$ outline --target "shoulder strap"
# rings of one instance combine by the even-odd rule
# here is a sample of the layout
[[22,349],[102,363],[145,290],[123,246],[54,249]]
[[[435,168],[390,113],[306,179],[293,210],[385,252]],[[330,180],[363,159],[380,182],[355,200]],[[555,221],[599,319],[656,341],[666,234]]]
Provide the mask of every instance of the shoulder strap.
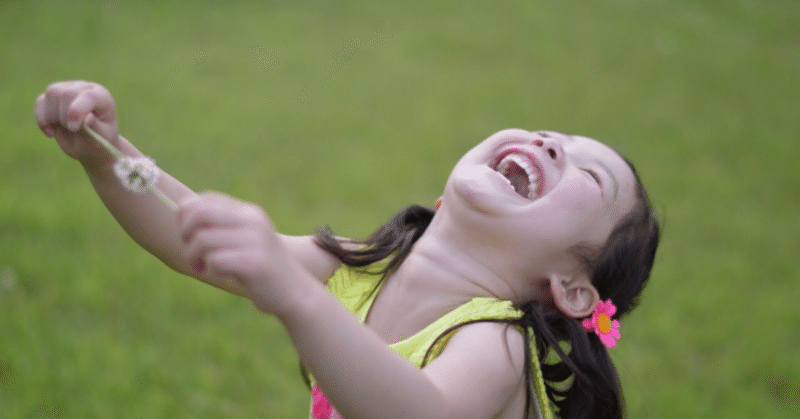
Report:
[[[466,322],[484,319],[507,319],[520,317],[523,313],[514,307],[510,301],[499,300],[494,298],[478,297],[455,309],[410,338],[391,345],[393,349],[418,367],[422,365],[423,359],[427,351],[435,342],[435,346],[431,350],[429,362],[439,356],[443,351],[451,337],[456,333],[458,329],[453,330],[437,341],[437,338],[450,328]],[[537,416],[543,419],[555,419],[552,406],[547,395],[535,341],[531,341],[531,370]],[[531,333],[533,340],[535,335]]]
[[331,294],[336,298],[347,308],[358,317],[361,322],[365,321],[369,307],[377,294],[377,287],[381,278],[381,274],[377,273],[381,270],[388,264],[389,258],[388,258],[363,268],[347,266],[343,264],[329,279],[327,283],[327,287]]

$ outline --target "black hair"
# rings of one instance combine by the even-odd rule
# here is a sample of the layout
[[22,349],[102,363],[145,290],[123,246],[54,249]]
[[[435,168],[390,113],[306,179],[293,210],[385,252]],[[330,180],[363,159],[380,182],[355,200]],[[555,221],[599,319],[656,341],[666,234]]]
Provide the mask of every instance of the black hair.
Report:
[[[606,348],[595,334],[586,332],[579,321],[556,312],[544,312],[536,301],[531,301],[518,307],[523,313],[521,317],[508,319],[481,319],[461,323],[443,332],[430,347],[422,362],[424,366],[437,342],[464,325],[483,321],[504,323],[522,329],[525,342],[525,372],[527,387],[525,417],[532,417],[532,377],[530,344],[536,344],[547,394],[562,419],[622,418],[625,412],[623,395],[618,375]],[[640,295],[649,277],[660,237],[660,226],[650,201],[637,172],[629,160],[623,157],[633,173],[636,181],[636,206],[620,220],[612,231],[607,242],[599,249],[582,246],[573,247],[573,253],[583,261],[602,300],[611,299],[617,308],[616,318],[626,315],[638,304]],[[432,220],[435,211],[418,205],[411,205],[397,213],[383,226],[366,239],[356,242],[364,245],[356,249],[343,246],[342,239],[337,238],[328,227],[321,227],[315,238],[317,245],[339,258],[344,264],[355,267],[364,267],[389,257],[389,263],[380,271],[381,277],[372,292],[376,292],[382,282],[400,265]],[[551,352],[557,355],[555,363],[548,356]]]

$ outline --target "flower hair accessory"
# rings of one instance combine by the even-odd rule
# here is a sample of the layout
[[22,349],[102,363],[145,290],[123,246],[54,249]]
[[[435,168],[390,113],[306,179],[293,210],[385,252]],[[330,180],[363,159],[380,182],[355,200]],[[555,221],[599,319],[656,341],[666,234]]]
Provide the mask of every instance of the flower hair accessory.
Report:
[[604,345],[610,348],[616,346],[616,342],[621,336],[619,330],[620,323],[616,320],[610,318],[615,314],[617,309],[609,298],[607,301],[599,301],[591,317],[583,320],[582,325],[588,331],[594,331],[598,336]]

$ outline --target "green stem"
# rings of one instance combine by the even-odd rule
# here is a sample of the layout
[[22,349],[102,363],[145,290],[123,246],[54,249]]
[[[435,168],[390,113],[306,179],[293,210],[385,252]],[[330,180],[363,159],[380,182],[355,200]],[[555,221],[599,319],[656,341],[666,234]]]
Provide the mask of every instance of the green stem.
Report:
[[[82,126],[86,132],[91,136],[101,145],[105,148],[117,159],[127,158],[121,151],[85,124]],[[170,209],[173,211],[177,212],[179,208],[176,203],[165,194],[154,184],[147,182],[146,185],[150,191]]]
[[109,142],[85,124],[83,126],[84,130],[94,138],[97,142],[103,146],[113,155],[118,159],[124,158],[126,156],[122,152]]
[[149,189],[153,192],[155,196],[161,200],[164,204],[174,212],[178,212],[179,208],[176,203],[172,200],[158,188],[154,185],[149,183],[147,185]]

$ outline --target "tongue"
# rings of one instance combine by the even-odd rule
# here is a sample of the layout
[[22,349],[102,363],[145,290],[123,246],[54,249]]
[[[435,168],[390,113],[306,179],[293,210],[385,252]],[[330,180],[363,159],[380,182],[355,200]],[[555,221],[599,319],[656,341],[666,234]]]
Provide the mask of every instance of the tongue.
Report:
[[525,198],[529,198],[529,181],[528,177],[526,173],[522,168],[515,164],[512,164],[507,171],[506,176],[510,181],[516,192]]

